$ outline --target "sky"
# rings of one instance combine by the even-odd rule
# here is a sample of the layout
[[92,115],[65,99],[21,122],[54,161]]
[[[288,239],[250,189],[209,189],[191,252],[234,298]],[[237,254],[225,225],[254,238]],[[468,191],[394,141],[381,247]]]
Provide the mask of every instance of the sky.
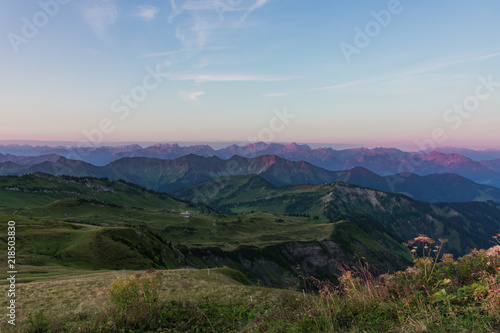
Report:
[[140,1],[96,0],[49,0],[31,1],[3,0],[0,16],[0,140],[72,141],[86,147],[115,142],[284,142],[350,144],[369,147],[382,146],[418,150],[442,146],[457,146],[473,148],[499,148],[500,108],[500,2],[494,0],[386,1],[316,0],[160,0]]

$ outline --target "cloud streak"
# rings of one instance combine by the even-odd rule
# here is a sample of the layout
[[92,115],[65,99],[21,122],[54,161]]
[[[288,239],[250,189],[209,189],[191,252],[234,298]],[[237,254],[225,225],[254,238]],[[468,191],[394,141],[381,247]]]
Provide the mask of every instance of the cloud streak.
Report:
[[256,0],[255,2],[250,8],[244,15],[242,19],[242,21],[245,21],[247,17],[248,16],[255,10],[265,5],[268,1],[269,0]]
[[202,75],[186,76],[177,76],[173,75],[169,77],[172,80],[191,80],[197,83],[212,82],[269,82],[286,81],[292,78],[280,77],[276,77],[257,75],[226,74],[200,74]]
[[116,4],[114,0],[102,0],[100,1],[94,0],[89,2],[88,2],[80,8],[81,13],[84,19],[91,28],[94,33],[101,39],[106,39],[107,37],[106,33],[107,27],[114,23],[118,16],[118,12]]
[[183,99],[185,100],[187,99],[193,101],[198,101],[200,96],[204,95],[206,93],[203,91],[179,91],[178,95]]
[[228,30],[237,29],[242,28],[244,22],[251,13],[269,2],[269,0],[188,0],[181,4],[175,0],[170,0],[171,8],[171,12],[169,16],[169,22],[172,23],[177,16],[184,15],[183,21],[176,26],[176,36],[186,50],[203,47],[211,40],[212,35],[216,35],[220,32],[226,34]]
[[278,97],[290,95],[290,93],[286,92],[282,93],[268,93],[261,96],[263,97]]
[[138,6],[136,15],[140,18],[146,21],[149,21],[155,18],[156,14],[159,12],[159,8],[153,6],[147,5],[140,5],[142,6]]
[[311,91],[334,90],[342,88],[358,86],[373,83],[382,82],[391,84],[394,83],[418,81],[426,78],[427,83],[429,78],[437,78],[441,81],[461,79],[467,77],[467,75],[455,74],[457,73],[446,75],[439,75],[436,73],[432,73],[446,68],[455,66],[470,62],[475,62],[500,57],[500,52],[480,55],[461,55],[463,56],[436,60],[432,63],[426,66],[414,69],[379,77],[351,81],[313,89]]
[[167,51],[151,53],[145,53],[140,56],[146,58],[149,57],[168,56],[178,54],[183,52],[185,50],[174,50],[170,51]]

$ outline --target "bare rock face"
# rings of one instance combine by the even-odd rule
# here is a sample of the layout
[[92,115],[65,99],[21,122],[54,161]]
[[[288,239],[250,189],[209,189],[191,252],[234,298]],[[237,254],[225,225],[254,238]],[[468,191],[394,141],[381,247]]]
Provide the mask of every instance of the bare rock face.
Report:
[[340,247],[332,241],[328,240],[320,243],[309,243],[293,242],[285,244],[281,252],[285,258],[286,258],[292,263],[297,263],[303,268],[307,269],[307,266],[316,267],[322,269],[327,269],[329,270],[333,268],[338,269],[338,266],[343,264],[348,265],[352,264],[352,262]]
[[340,272],[341,267],[354,264],[349,258],[347,254],[334,242],[329,240],[318,242],[290,242],[273,247],[269,252],[267,258],[254,258],[246,257],[244,253],[239,253],[238,258],[241,265],[242,265],[257,278],[265,284],[272,285],[285,285],[296,282],[298,276],[305,278],[312,276],[331,279]]

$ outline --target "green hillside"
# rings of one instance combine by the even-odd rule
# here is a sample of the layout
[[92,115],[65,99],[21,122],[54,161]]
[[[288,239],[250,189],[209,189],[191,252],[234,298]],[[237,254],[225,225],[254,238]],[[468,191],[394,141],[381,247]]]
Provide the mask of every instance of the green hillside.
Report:
[[241,177],[227,177],[206,181],[197,185],[175,192],[175,195],[186,200],[199,200],[209,205],[220,213],[237,214],[247,214],[251,212],[265,212],[288,216],[301,215],[323,223],[345,220],[348,216],[355,220],[369,217],[371,222],[360,227],[369,229],[371,224],[376,223],[378,229],[386,231],[393,239],[402,242],[420,233],[425,233],[434,237],[444,237],[449,239],[449,250],[456,255],[462,255],[474,248],[484,248],[489,246],[491,237],[500,227],[500,204],[491,202],[447,203],[430,204],[414,200],[404,195],[389,193],[338,182],[320,185],[302,185],[275,187],[254,175]]
[[[1,184],[0,194],[5,199],[0,212],[16,217],[28,217],[48,230],[55,229],[48,240],[26,229],[26,236],[34,244],[30,253],[48,260],[77,268],[102,269],[158,267],[165,268],[188,266],[201,268],[226,266],[237,269],[251,280],[282,287],[287,285],[286,277],[315,276],[333,280],[343,265],[352,265],[359,255],[383,271],[391,271],[404,267],[411,260],[401,243],[421,233],[426,233],[433,237],[449,238],[448,250],[455,255],[461,255],[476,247],[483,248],[489,245],[490,238],[500,227],[500,209],[497,203],[446,204],[429,204],[416,201],[403,195],[392,194],[341,183],[276,187],[257,176],[224,177],[215,181],[206,182],[177,194],[189,199],[188,195],[204,195],[218,213],[214,212],[202,203],[192,204],[121,181],[111,182],[105,179],[82,178],[34,174],[20,177],[0,177]],[[180,216],[178,211],[188,209],[194,214],[189,219]],[[58,245],[54,248],[42,246],[46,242]],[[106,257],[98,258],[99,253],[106,253]]]
[[[379,243],[352,222],[340,220],[335,224],[325,219],[312,219],[302,214],[290,216],[262,212],[242,215],[215,214],[205,206],[194,205],[120,181],[111,182],[105,179],[81,178],[34,174],[20,177],[12,176],[0,177],[1,184],[0,195],[4,198],[0,213],[7,214],[21,225],[20,240],[30,244],[25,250],[35,261],[72,266],[79,269],[112,269],[125,268],[132,269],[150,267],[168,268],[184,266],[201,267],[229,266],[241,270],[249,279],[271,285],[284,286],[288,283],[284,277],[304,274],[332,278],[332,274],[339,271],[340,264],[353,264],[355,254],[363,252],[369,260],[384,270],[392,270],[404,266],[409,259],[402,246],[387,236],[382,229],[379,234],[388,242]],[[275,187],[260,178],[247,177],[243,182],[254,190],[263,186],[271,190]],[[338,246],[333,238],[356,239],[356,244]],[[179,209],[188,209],[194,214],[189,219],[179,216]],[[330,258],[335,252],[339,257],[338,262],[331,262]],[[308,187],[295,191],[299,197]],[[388,256],[393,251],[397,256]],[[311,260],[318,263],[310,266]]]
[[[17,225],[16,242],[17,253],[16,264],[21,266],[48,267],[58,266],[69,267],[76,270],[89,269],[145,269],[153,267],[162,268],[179,268],[183,261],[180,254],[149,232],[127,227],[115,227],[103,228],[89,225],[75,224],[50,220],[0,214],[1,221],[15,220]],[[52,268],[38,272],[38,276],[51,275]],[[31,272],[21,269],[21,282]],[[0,260],[2,267],[6,267],[7,256],[2,256]],[[0,277],[5,277],[6,272],[1,272]]]
[[15,208],[36,207],[50,203],[59,199],[74,198],[89,200],[97,200],[107,204],[142,208],[151,210],[170,209],[185,209],[190,205],[186,202],[179,201],[164,193],[160,193],[145,189],[137,185],[120,180],[112,182],[105,178],[98,179],[87,177],[82,178],[67,176],[56,176],[40,173],[21,176],[0,176],[0,208],[11,207]]

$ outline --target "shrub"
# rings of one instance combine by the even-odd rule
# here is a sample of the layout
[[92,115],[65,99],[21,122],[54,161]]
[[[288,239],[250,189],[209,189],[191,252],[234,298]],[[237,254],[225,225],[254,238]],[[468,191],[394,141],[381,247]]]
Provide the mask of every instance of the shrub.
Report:
[[50,325],[49,320],[45,314],[44,310],[40,310],[32,314],[30,314],[27,319],[28,329],[27,327],[27,332],[30,333],[36,333],[49,332]]
[[119,318],[123,319],[128,324],[139,323],[149,320],[155,316],[159,308],[159,294],[161,290],[161,282],[162,278],[161,273],[152,269],[143,274],[137,274],[122,278],[117,278],[108,288],[111,303],[116,306]]

